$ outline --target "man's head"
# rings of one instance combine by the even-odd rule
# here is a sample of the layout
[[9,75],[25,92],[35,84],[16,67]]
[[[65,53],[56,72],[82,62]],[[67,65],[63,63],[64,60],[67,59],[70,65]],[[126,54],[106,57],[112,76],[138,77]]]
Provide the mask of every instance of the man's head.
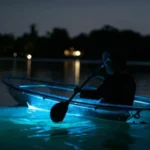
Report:
[[125,53],[121,51],[122,52],[118,51],[112,51],[108,52],[104,52],[102,56],[103,61],[105,59],[103,58],[107,59],[104,57],[108,57],[107,61],[108,60],[105,65],[107,72],[111,74],[113,72],[118,70],[122,70],[126,69],[127,62],[127,58]]

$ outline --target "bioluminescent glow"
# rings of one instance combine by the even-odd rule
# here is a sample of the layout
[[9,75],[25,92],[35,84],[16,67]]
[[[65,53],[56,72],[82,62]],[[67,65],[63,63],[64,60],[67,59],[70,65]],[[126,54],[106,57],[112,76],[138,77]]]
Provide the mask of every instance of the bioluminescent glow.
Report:
[[28,109],[36,110],[50,112],[48,110],[36,107],[31,105],[27,102]]
[[[30,105],[27,101],[27,105],[29,110],[40,111],[50,112],[50,110],[39,108],[35,106]],[[68,115],[75,116],[83,116],[80,114],[78,114],[74,112],[75,113],[67,113]],[[79,106],[82,107],[83,109],[83,106]]]
[[93,121],[86,118],[74,117],[68,117],[66,121],[59,123],[54,123],[49,120],[41,119],[25,119],[21,118],[17,119],[14,118],[9,120],[14,124],[17,125],[24,125],[22,126],[24,127],[20,128],[20,132],[25,133],[29,132],[29,134],[27,136],[28,139],[32,138],[41,137],[45,140],[47,141],[51,139],[52,138],[65,136],[72,135],[79,136],[87,134],[92,131],[96,129],[97,127],[95,123]]
[[33,84],[35,85],[29,84],[31,85],[19,85],[20,88],[34,88],[41,87],[49,89],[57,89],[70,91],[74,91],[74,88],[68,87],[58,86],[52,85],[38,84]]

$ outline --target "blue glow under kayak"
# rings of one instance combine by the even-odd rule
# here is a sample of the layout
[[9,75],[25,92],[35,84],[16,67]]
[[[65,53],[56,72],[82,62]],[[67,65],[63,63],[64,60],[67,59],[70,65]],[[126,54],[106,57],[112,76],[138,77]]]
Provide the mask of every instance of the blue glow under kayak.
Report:
[[[43,81],[39,80],[26,78],[16,77],[4,77],[2,81],[7,87],[10,94],[18,103],[21,106],[25,106],[29,107],[29,109],[41,110],[46,111],[50,111],[53,105],[60,102],[67,101],[72,94],[74,90],[74,88],[78,86],[77,85],[65,84],[60,83]],[[80,98],[79,95],[75,96],[70,104],[68,109],[68,113],[72,114],[103,119],[122,121],[129,122],[143,122],[150,123],[150,98],[148,97],[136,95],[135,97],[134,104],[133,106],[120,105],[104,104],[100,103],[100,100],[86,99]],[[90,89],[95,89],[95,87],[86,86],[83,88]]]

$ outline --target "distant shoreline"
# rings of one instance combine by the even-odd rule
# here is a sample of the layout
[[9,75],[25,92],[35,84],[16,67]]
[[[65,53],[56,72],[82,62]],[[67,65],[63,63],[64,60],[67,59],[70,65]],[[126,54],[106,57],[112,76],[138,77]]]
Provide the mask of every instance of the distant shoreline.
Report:
[[[101,62],[100,60],[85,59],[69,58],[32,58],[32,61],[37,62],[57,62],[72,61],[77,61],[77,60],[83,63],[88,63],[97,64]],[[146,66],[150,66],[150,61],[128,61],[128,65],[135,65]],[[0,57],[0,61],[5,60],[12,61],[16,61],[14,60],[19,61],[27,61],[27,59],[25,58],[21,58],[5,57]]]

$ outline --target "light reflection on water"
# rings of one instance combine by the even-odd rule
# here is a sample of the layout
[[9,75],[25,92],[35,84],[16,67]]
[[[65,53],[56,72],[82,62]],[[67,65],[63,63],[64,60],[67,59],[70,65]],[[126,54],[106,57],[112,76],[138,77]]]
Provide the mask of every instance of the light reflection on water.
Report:
[[[72,62],[66,61],[64,63],[64,77],[67,82],[69,82],[68,80],[70,80],[70,82],[73,82],[75,83],[73,84],[79,84],[80,76],[80,61],[78,60],[76,60]],[[74,81],[73,80],[74,78]]]
[[[0,122],[1,126],[0,131],[0,138],[1,136],[0,144],[2,144],[4,149],[14,148],[17,149],[28,149],[26,148],[35,149],[42,149],[40,150],[49,149],[74,149],[79,150],[83,149],[88,150],[94,149],[99,150],[101,149],[120,150],[136,149],[140,147],[144,150],[148,148],[149,144],[150,126],[148,125],[129,124],[112,121],[106,121],[97,119],[93,119],[85,117],[73,116],[67,115],[66,119],[61,123],[53,123],[48,117],[49,114],[47,114],[40,112],[32,112],[24,108],[13,108],[4,108],[0,109]],[[47,116],[44,118],[42,117]]]

